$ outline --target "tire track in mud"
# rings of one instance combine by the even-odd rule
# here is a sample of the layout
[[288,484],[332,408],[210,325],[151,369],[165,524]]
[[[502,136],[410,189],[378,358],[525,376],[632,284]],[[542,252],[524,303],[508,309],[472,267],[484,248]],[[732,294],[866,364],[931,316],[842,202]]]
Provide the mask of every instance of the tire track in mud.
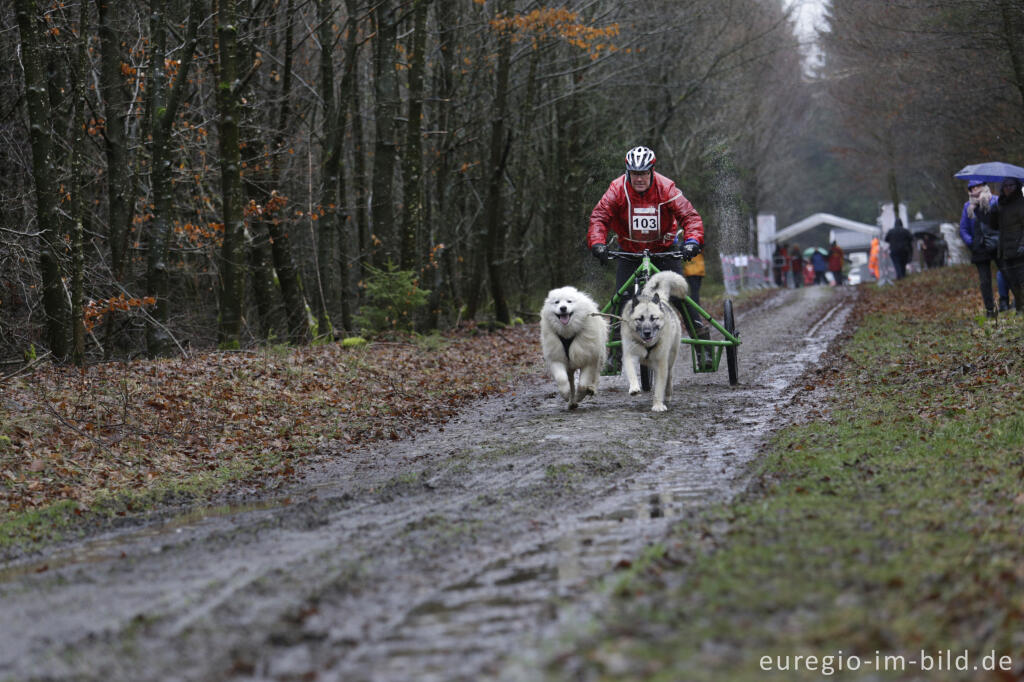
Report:
[[649,394],[630,398],[620,378],[602,378],[599,396],[569,413],[547,379],[526,384],[515,396],[484,401],[438,432],[354,454],[324,450],[318,468],[288,495],[295,503],[210,516],[106,537],[44,560],[49,570],[35,574],[38,564],[0,568],[0,679],[232,679],[417,680],[536,679],[530,670],[546,643],[585,618],[602,601],[594,583],[662,537],[667,524],[696,508],[731,496],[745,484],[747,466],[767,433],[791,420],[786,411],[800,375],[814,365],[845,322],[851,291],[816,287],[779,292],[767,305],[738,314],[740,386],[729,387],[724,366],[715,375],[692,375],[688,352],[680,354],[668,413],[651,414]]

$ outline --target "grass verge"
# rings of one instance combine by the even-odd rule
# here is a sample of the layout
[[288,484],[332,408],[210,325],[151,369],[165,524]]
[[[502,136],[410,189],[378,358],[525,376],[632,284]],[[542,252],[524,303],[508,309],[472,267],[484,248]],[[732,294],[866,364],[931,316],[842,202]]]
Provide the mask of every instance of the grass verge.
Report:
[[[681,523],[644,568],[615,583],[613,609],[603,614],[593,634],[570,645],[548,668],[552,678],[586,680],[804,680],[837,679],[1018,680],[1024,670],[1024,319],[1004,315],[996,325],[975,316],[977,289],[972,267],[932,270],[884,288],[865,287],[854,315],[857,328],[808,387],[830,386],[826,405],[816,405],[811,419],[779,432],[761,455],[750,490],[738,498]],[[808,390],[806,401],[822,393]]]

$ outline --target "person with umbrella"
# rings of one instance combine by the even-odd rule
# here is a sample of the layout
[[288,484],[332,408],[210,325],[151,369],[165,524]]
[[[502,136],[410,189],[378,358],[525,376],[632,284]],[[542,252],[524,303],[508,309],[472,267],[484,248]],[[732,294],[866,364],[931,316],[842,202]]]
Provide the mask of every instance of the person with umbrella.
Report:
[[979,277],[979,286],[987,317],[995,318],[997,314],[992,289],[992,265],[998,267],[996,256],[999,234],[992,226],[992,208],[998,199],[992,195],[987,184],[980,180],[969,180],[967,189],[969,196],[963,207],[959,230],[961,238],[971,253],[971,262],[976,265]]
[[1024,181],[1024,168],[1003,162],[987,162],[966,166],[956,173],[954,177],[965,180],[974,180],[989,183],[999,183],[1005,178],[1013,178]]
[[[997,256],[1001,263],[1009,286],[1013,293],[1015,309],[1018,316],[1024,311],[1024,249],[1024,197],[1021,178],[1009,176],[1002,180],[998,200],[994,207],[992,225],[999,233]],[[1024,178],[1024,168],[1020,174]]]
[[[996,256],[999,271],[997,282],[1002,274],[1008,288],[1014,292],[1014,306],[1018,314],[1024,304],[1020,299],[1020,292],[1024,275],[1020,270],[1024,265],[1018,261],[1024,260],[1018,250],[1021,245],[1019,227],[1014,227],[1020,212],[1021,182],[1024,178],[1024,168],[1003,162],[988,162],[966,166],[954,176],[972,183],[1001,183],[998,201],[992,205],[992,214],[991,227],[1000,233]],[[1000,310],[1004,309],[1004,301],[1008,304],[1008,293],[1004,293],[1002,282],[1000,282]],[[997,220],[999,215],[1005,206],[1010,214],[1002,221]],[[1012,281],[1011,267],[1017,271],[1017,288],[1015,289]],[[1002,244],[1004,239],[1014,239],[1012,244]]]

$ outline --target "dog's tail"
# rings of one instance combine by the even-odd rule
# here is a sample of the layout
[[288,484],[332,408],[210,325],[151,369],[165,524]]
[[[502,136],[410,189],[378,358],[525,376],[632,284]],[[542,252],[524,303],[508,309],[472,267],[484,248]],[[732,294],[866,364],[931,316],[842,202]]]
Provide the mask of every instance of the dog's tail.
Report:
[[681,298],[688,295],[689,291],[689,287],[684,277],[673,271],[663,271],[654,275],[647,283],[642,294],[648,297],[652,297],[657,293],[661,299],[666,299],[671,296]]

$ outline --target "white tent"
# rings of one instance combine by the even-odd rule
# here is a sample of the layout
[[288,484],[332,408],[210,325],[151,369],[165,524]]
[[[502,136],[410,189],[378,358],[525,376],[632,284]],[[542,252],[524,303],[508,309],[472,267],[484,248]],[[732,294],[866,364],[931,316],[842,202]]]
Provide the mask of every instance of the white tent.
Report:
[[876,230],[875,236],[863,233],[844,229],[833,229],[830,233],[830,242],[834,242],[845,252],[849,253],[855,251],[868,251],[873,237],[878,235]]
[[851,220],[826,213],[817,213],[792,224],[775,233],[773,241],[777,242],[788,241],[800,234],[821,225],[828,225],[861,234],[866,235],[869,243],[872,237],[881,236],[881,228],[876,225],[870,225]]
[[[791,241],[801,234],[823,225],[827,225],[837,229],[830,230],[829,241],[834,241],[847,252],[867,251],[874,236],[880,238],[895,224],[896,214],[891,203],[880,204],[880,214],[875,225],[867,224],[826,213],[817,213],[776,231],[775,215],[771,214],[758,214],[757,223],[759,254],[762,259],[770,259],[776,244]],[[906,205],[901,203],[899,214],[904,225],[908,225]]]

